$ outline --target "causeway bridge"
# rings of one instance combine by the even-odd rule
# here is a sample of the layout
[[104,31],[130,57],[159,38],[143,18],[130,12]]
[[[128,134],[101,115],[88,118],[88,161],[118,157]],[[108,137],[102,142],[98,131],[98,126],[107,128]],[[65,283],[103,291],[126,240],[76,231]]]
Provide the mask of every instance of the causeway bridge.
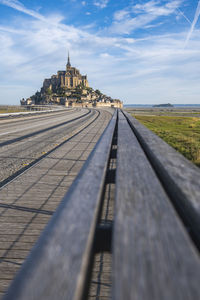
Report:
[[200,300],[199,280],[200,276],[199,250],[200,246],[200,170],[124,111],[119,109],[90,109],[74,108],[41,114],[0,119],[0,254],[0,294],[3,300],[56,300],[110,299],[124,300]]

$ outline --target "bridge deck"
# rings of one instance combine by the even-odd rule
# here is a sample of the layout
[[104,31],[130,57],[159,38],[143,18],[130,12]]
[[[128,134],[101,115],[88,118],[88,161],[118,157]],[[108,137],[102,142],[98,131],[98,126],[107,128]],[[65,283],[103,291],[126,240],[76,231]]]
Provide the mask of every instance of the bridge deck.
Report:
[[[4,293],[15,274],[19,269],[44,228],[49,220],[84,163],[98,140],[111,117],[111,113],[102,112],[97,120],[80,132],[80,127],[65,137],[68,138],[73,134],[77,134],[56,150],[52,152],[31,168],[0,189],[0,194],[0,291],[1,296]],[[85,123],[80,126],[86,127]]]
[[[4,299],[8,300],[65,299],[81,300],[86,299],[117,299],[136,300],[145,299],[196,300],[200,299],[199,280],[200,276],[199,245],[199,214],[200,200],[199,170],[178,153],[127,114],[117,110],[112,119],[67,193],[22,268],[19,274],[11,285]],[[52,203],[44,200],[41,206],[37,206],[39,218],[49,218],[53,210]],[[52,173],[57,176],[55,182],[60,194],[64,189],[66,178],[61,179],[58,173]],[[48,165],[58,158],[62,172],[68,165],[61,157],[47,157]],[[79,153],[75,160],[79,160],[75,170],[79,171],[81,157]],[[43,183],[47,185],[51,182],[51,172]],[[39,185],[30,196],[35,200],[34,193],[41,190]],[[34,229],[39,234],[36,221]],[[41,182],[46,175],[42,173]],[[9,207],[10,212],[16,208]],[[54,198],[54,190],[50,192]],[[86,150],[85,143],[81,146]],[[38,196],[42,198],[43,191]],[[71,172],[74,168],[70,164]],[[45,168],[45,162],[41,169]]]

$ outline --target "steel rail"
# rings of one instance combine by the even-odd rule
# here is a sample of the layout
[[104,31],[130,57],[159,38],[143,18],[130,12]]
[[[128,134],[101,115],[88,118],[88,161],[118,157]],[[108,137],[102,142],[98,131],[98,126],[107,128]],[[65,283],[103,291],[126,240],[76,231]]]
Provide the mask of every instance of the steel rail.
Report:
[[23,136],[22,136],[0,143],[0,147],[7,145],[9,145],[19,141],[21,141],[28,138],[35,136],[39,134],[44,133],[51,130],[62,126],[73,122],[82,118],[90,114],[91,112],[91,110],[88,110],[88,112],[80,116],[75,118],[61,123],[56,125],[51,126],[47,128],[30,133]]
[[75,129],[75,131],[74,133],[72,132],[71,136],[62,142],[58,145],[54,146],[54,148],[46,152],[36,159],[35,159],[27,165],[23,167],[13,174],[4,180],[0,182],[0,189],[4,187],[5,185],[9,183],[15,179],[23,173],[27,171],[41,161],[41,160],[54,151],[59,148],[81,132],[94,122],[99,118],[100,112],[97,110],[93,110],[97,112],[97,116],[89,122],[86,121],[86,124],[84,125],[79,126],[79,129]]
[[55,116],[56,118],[58,114],[59,115],[67,115],[67,116],[72,114],[75,112],[79,111],[79,109],[70,109],[72,110],[58,111],[52,112],[48,114],[41,115],[37,116],[39,115],[28,117],[20,118],[4,119],[0,119],[1,130],[3,126],[12,125],[17,125],[23,122],[23,123],[25,122],[29,123],[40,120],[46,120],[50,119]]

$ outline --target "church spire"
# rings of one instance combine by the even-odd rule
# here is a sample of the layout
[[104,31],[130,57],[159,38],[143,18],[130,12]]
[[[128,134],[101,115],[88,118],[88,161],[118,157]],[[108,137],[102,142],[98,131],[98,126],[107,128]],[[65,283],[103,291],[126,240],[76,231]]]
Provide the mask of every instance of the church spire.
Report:
[[68,58],[67,67],[71,67],[70,59],[69,52],[68,50]]

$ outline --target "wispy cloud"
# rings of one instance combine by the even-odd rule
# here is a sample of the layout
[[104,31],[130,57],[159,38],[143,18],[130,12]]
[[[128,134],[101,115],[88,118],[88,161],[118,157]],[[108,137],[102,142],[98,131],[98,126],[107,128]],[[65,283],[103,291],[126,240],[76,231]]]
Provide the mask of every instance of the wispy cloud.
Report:
[[130,17],[130,12],[128,8],[125,8],[125,9],[117,11],[114,13],[114,19],[115,21],[119,21],[123,20],[127,17]]
[[16,0],[0,0],[0,4],[2,4],[17,10],[31,16],[40,20],[46,21],[45,20],[45,18],[40,14],[33,10],[29,9],[26,8],[20,1]]
[[[5,1],[16,5],[12,7],[32,17],[28,18],[20,14],[13,19],[7,26],[0,24],[0,75],[1,79],[0,96],[0,102],[10,101],[17,104],[20,98],[29,96],[41,87],[43,79],[52,75],[59,69],[64,69],[67,56],[67,50],[70,50],[72,64],[80,69],[81,73],[87,73],[90,85],[95,88],[99,88],[103,92],[109,94],[113,97],[120,98],[127,103],[159,103],[164,101],[171,102],[175,100],[180,103],[189,102],[192,96],[192,102],[198,103],[200,91],[199,80],[199,73],[200,65],[199,58],[200,40],[197,31],[193,30],[193,38],[186,49],[182,47],[186,32],[180,32],[160,33],[156,32],[141,38],[131,35],[119,35],[117,31],[111,35],[106,30],[100,33],[89,26],[80,27],[64,24],[62,14],[55,16],[43,15],[24,6],[18,1]],[[172,1],[148,1],[149,5],[125,7],[124,10],[117,11],[113,16],[113,20],[122,32],[129,31],[126,22],[131,22],[131,32],[134,28],[158,26],[163,19],[153,23],[158,17],[158,12],[154,12],[157,6],[161,16],[176,14],[181,1],[175,1],[172,7]],[[54,22],[50,22],[53,17]]]
[[177,7],[177,12],[178,10],[179,14],[183,16],[189,24],[193,24],[192,23],[186,15],[178,8]]
[[102,9],[106,7],[107,7],[109,0],[95,0],[94,3],[94,5]]
[[194,18],[189,31],[187,37],[185,41],[185,43],[184,47],[186,47],[192,35],[195,28],[195,27],[200,15],[200,2],[199,0],[197,7]]
[[0,4],[2,4],[12,8],[16,10],[32,17],[41,21],[45,23],[48,23],[55,26],[55,25],[59,25],[57,24],[64,19],[64,17],[60,15],[53,14],[46,17],[34,10],[30,9],[29,9],[23,5],[24,4],[17,0],[0,0]]
[[[109,30],[113,33],[128,34],[137,29],[142,29],[147,26],[150,26],[153,21],[160,17],[165,17],[175,13],[177,9],[181,4],[183,0],[166,1],[168,2],[163,5],[160,1],[156,1],[152,0],[154,1],[149,1],[143,4],[138,4],[131,6],[126,7],[122,10],[115,12],[113,22]],[[154,24],[153,26],[159,26]]]
[[159,5],[160,3],[160,1],[153,1],[155,0],[147,2],[144,4],[138,4],[134,6],[133,7],[133,11],[137,13],[142,13],[151,14],[155,16],[167,16],[170,14],[174,13],[175,10],[179,7],[182,2],[182,0],[179,0],[169,1],[165,4],[163,5]]

